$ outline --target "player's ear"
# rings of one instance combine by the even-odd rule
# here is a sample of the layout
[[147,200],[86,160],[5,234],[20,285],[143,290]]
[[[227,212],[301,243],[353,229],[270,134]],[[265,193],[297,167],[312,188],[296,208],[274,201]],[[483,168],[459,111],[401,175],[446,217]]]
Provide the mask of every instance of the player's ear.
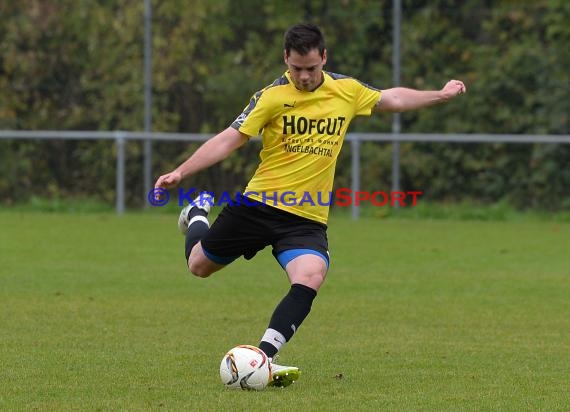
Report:
[[327,60],[327,52],[326,48],[323,52],[323,55],[322,60],[323,66],[326,64]]
[[288,63],[288,59],[287,52],[285,49],[283,52],[284,63],[287,65]]

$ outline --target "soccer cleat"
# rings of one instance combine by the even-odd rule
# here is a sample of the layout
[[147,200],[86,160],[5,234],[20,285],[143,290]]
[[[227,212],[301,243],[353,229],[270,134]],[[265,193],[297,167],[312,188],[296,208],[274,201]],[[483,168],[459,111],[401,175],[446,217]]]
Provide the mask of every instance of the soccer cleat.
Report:
[[214,199],[213,195],[208,192],[201,192],[190,204],[183,208],[179,216],[178,223],[178,227],[180,231],[183,235],[187,235],[186,234],[190,220],[189,215],[193,208],[198,208],[204,211],[206,215],[210,212],[211,208],[214,203]]
[[268,386],[273,387],[286,387],[290,385],[299,379],[301,372],[298,367],[277,365],[271,361],[270,363],[271,371],[271,379]]

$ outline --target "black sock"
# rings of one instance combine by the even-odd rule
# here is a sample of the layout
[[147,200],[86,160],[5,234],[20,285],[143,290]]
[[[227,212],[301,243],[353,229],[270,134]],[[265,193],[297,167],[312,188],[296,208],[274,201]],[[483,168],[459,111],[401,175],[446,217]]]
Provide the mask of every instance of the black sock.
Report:
[[[206,233],[209,229],[209,224],[207,220],[207,213],[203,210],[194,206],[189,213],[189,217],[190,223],[187,230],[186,234],[185,247],[185,251],[186,260],[187,262],[192,249],[198,242]],[[192,220],[197,217],[199,217],[193,221]]]
[[265,352],[268,357],[273,357],[284,343],[290,340],[294,334],[311,310],[312,303],[317,293],[314,289],[300,284],[293,284],[288,293],[277,306],[272,315],[268,328],[259,344],[259,348]]

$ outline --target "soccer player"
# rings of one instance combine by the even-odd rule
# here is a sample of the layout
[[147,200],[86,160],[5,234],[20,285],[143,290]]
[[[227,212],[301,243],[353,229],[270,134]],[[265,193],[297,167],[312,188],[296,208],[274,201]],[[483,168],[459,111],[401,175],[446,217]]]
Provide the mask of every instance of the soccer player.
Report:
[[[282,346],[291,339],[309,313],[317,292],[325,279],[330,264],[327,237],[328,204],[316,200],[331,192],[337,158],[351,120],[357,115],[370,115],[374,111],[401,112],[442,103],[467,91],[464,82],[450,79],[441,90],[423,91],[400,87],[379,90],[350,77],[322,70],[328,60],[324,37],[317,25],[299,24],[287,29],[284,38],[284,61],[288,70],[271,84],[254,94],[246,107],[230,126],[203,144],[183,163],[173,171],[159,177],[154,187],[167,189],[179,185],[182,180],[221,161],[252,138],[262,135],[261,160],[245,191],[247,198],[226,205],[210,228],[207,216],[214,199],[205,193],[183,209],[179,218],[179,228],[185,236],[185,254],[190,272],[199,277],[207,277],[242,256],[249,260],[260,250],[271,244],[274,256],[288,276],[291,287],[273,312],[259,346],[272,361],[272,386],[287,386],[297,379],[300,373],[299,368],[276,365],[273,359]],[[300,197],[308,194],[312,201],[294,202]]]

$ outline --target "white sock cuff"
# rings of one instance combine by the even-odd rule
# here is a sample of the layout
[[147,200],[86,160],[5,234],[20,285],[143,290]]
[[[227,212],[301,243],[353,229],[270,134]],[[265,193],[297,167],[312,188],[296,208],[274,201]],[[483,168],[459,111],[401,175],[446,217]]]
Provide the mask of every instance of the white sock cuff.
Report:
[[188,226],[192,225],[193,223],[197,221],[201,221],[207,224],[209,228],[209,225],[210,227],[207,217],[200,215],[196,215],[198,216],[195,216],[189,221]]
[[268,328],[263,336],[261,340],[262,341],[266,342],[272,345],[279,350],[283,345],[287,342],[285,337],[279,332],[278,331],[271,328]]

